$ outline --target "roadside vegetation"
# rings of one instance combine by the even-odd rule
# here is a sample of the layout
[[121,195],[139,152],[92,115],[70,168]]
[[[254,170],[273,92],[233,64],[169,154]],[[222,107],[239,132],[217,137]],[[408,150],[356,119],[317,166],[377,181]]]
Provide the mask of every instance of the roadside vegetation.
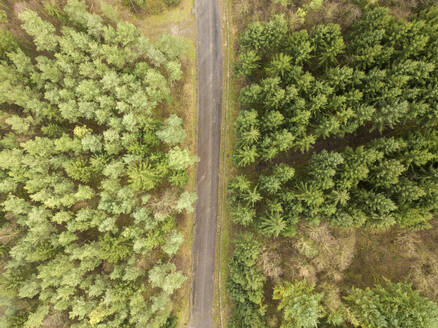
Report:
[[155,15],[163,13],[174,7],[178,6],[180,0],[121,0],[123,5],[128,8],[134,13],[144,15]]
[[[184,47],[180,41],[164,35],[155,44],[143,36],[135,26],[125,22],[114,23],[88,11],[85,2],[69,0],[63,8],[57,7],[56,15],[47,15],[47,8],[38,12],[24,7],[17,13],[22,27],[1,31],[0,94],[1,111],[0,168],[0,211],[1,291],[1,327],[175,327],[173,296],[188,278],[177,268],[176,257],[184,236],[177,226],[186,213],[192,212],[196,194],[184,190],[189,178],[187,172],[197,160],[185,145],[186,132],[181,119],[172,108],[178,95],[175,91],[183,79],[181,57]],[[5,21],[14,13],[5,11]]]
[[255,0],[248,3],[234,1],[232,19],[238,33],[234,66],[234,86],[240,90],[236,99],[239,111],[235,124],[235,138],[232,158],[235,168],[228,182],[228,219],[234,223],[234,250],[227,275],[227,289],[232,306],[229,327],[438,327],[437,285],[438,255],[436,251],[438,227],[435,217],[438,209],[437,69],[438,11],[431,1],[277,1],[271,2]]

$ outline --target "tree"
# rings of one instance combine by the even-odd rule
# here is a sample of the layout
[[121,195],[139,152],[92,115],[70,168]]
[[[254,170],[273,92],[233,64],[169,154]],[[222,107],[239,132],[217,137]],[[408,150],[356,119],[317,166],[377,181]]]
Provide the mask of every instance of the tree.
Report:
[[235,123],[236,130],[238,135],[240,139],[239,142],[246,146],[251,146],[257,141],[260,134],[259,129],[258,114],[254,109],[249,111],[241,111],[238,116]]
[[249,109],[256,106],[261,102],[262,94],[262,90],[259,84],[252,84],[245,87],[240,90],[239,101],[241,105],[242,109]]
[[30,127],[30,123],[26,116],[26,118],[23,118],[16,115],[12,115],[5,120],[5,122],[11,126],[11,128],[19,134],[24,134],[28,131]]
[[272,78],[268,77],[268,78],[262,80],[262,86],[261,84],[263,99],[263,103],[266,107],[274,109],[278,109],[282,107],[285,103],[287,99],[285,89],[283,89],[281,85],[281,81],[279,77]]
[[240,202],[244,202],[253,205],[261,199],[261,195],[258,193],[257,188],[252,188],[251,183],[245,176],[240,175],[233,178],[230,182],[228,186],[229,195],[229,199],[234,203]]
[[274,77],[279,76],[283,77],[288,74],[292,67],[291,65],[292,57],[283,53],[277,53],[273,58],[269,64],[266,69],[268,75]]
[[392,328],[429,327],[438,327],[438,306],[433,302],[421,296],[419,292],[412,289],[411,285],[404,283],[392,283],[387,280],[385,286],[377,285],[373,288],[360,289],[354,287],[344,299],[350,312],[361,327],[367,328],[388,327]]
[[322,189],[331,189],[334,185],[333,178],[336,173],[337,167],[341,165],[344,160],[341,154],[334,152],[330,152],[330,153],[325,150],[312,156],[312,158],[309,164],[309,174],[314,180],[318,186]]
[[100,250],[102,258],[107,260],[112,263],[116,263],[120,260],[124,259],[130,254],[132,247],[132,242],[127,238],[123,236],[119,236],[115,235],[113,236],[110,234],[105,234],[101,240],[99,244],[101,249]]
[[344,50],[345,46],[344,41],[341,35],[340,26],[335,24],[328,24],[326,25],[318,25],[313,29],[310,35],[313,48],[313,53],[318,59],[318,65],[329,65],[335,63],[337,58]]
[[174,229],[168,236],[165,244],[162,248],[164,252],[170,256],[175,255],[184,239],[184,237],[182,233],[178,232]]
[[237,77],[250,77],[252,73],[260,67],[260,63],[259,62],[261,58],[260,58],[254,50],[249,50],[246,52],[242,52],[239,56],[239,58],[235,65],[235,72]]
[[262,24],[258,22],[251,24],[248,28],[244,33],[240,40],[240,45],[244,48],[251,48],[262,53],[267,52],[270,47],[276,49],[281,43],[287,32],[287,23],[283,15],[275,15],[269,22]]
[[176,146],[175,145],[168,153],[168,164],[170,168],[177,170],[184,170],[198,161],[198,157],[190,155],[190,153],[188,149],[183,149],[183,151],[180,147]]
[[[7,244],[0,247],[5,269],[0,280],[6,297],[2,304],[2,327],[39,327],[61,323],[72,328],[80,328],[92,325],[102,327],[163,327],[172,312],[172,294],[186,279],[171,262],[183,239],[176,227],[176,220],[184,210],[192,211],[196,195],[183,190],[188,179],[187,167],[197,161],[182,144],[186,135],[181,119],[167,109],[174,82],[182,78],[180,57],[183,44],[169,36],[154,44],[145,38],[134,25],[124,22],[109,26],[100,16],[89,12],[85,1],[69,0],[63,8],[49,4],[46,10],[55,16],[56,27],[28,8],[19,13],[24,29],[31,37],[22,50],[8,38],[10,34],[0,34],[0,98],[2,117],[0,141],[0,222],[7,233]],[[150,267],[159,267],[161,272],[145,271],[141,258],[152,257]],[[158,258],[167,258],[166,268],[162,268]],[[169,113],[166,121],[162,114],[163,110]]]
[[286,227],[286,223],[284,219],[281,214],[281,211],[272,211],[272,210],[266,215],[268,216],[264,217],[260,223],[260,230],[265,234],[269,236],[277,237],[284,231]]
[[0,58],[5,59],[7,54],[17,49],[19,46],[17,41],[13,34],[6,30],[1,29],[3,30],[0,30]]
[[231,206],[230,211],[230,217],[233,222],[238,223],[244,226],[248,226],[249,224],[253,222],[253,221],[256,216],[256,211],[254,207],[238,204],[234,206]]
[[230,261],[229,268],[230,271],[227,283],[227,290],[234,304],[232,318],[230,322],[230,327],[255,328],[259,328],[266,327],[265,317],[265,307],[263,303],[263,289],[266,278],[256,269],[256,264],[260,251],[260,244],[250,233],[242,235],[236,240],[234,254]]
[[181,118],[180,118],[173,113],[166,121],[163,129],[156,132],[157,136],[164,142],[168,143],[170,145],[174,145],[183,142],[186,137],[186,133],[182,125],[183,122]]
[[317,327],[320,319],[324,314],[324,310],[321,301],[323,297],[323,293],[318,293],[314,291],[315,286],[304,281],[296,281],[292,283],[287,282],[274,287],[273,299],[279,301],[278,309],[283,311],[283,320],[281,326],[283,328],[291,327],[304,328],[310,328]]
[[48,305],[44,305],[46,306],[39,306],[36,311],[30,314],[27,320],[24,325],[24,327],[29,328],[35,328],[40,327],[43,321],[48,314],[50,309]]
[[174,207],[177,212],[181,212],[185,210],[189,213],[193,213],[194,209],[193,205],[197,199],[197,195],[194,193],[190,193],[186,191],[181,194],[181,195],[176,204]]
[[54,51],[58,44],[58,39],[55,33],[55,29],[53,25],[48,22],[44,21],[34,12],[30,10],[24,10],[19,13],[19,18],[24,22],[23,26],[28,34],[34,37],[34,41],[36,46],[37,46],[37,50],[44,51]]
[[133,188],[137,190],[141,190],[148,191],[154,188],[166,173],[166,167],[154,167],[147,163],[140,163],[132,166],[128,171],[129,180]]
[[172,263],[166,264],[158,265],[149,270],[149,281],[152,287],[155,288],[157,287],[162,289],[166,294],[171,295],[175,289],[180,288],[182,284],[186,279],[180,271],[176,271],[176,266]]
[[257,150],[255,146],[250,147],[246,146],[238,150],[233,153],[233,158],[234,162],[237,166],[242,167],[247,166],[254,163],[256,161],[257,155]]
[[298,65],[305,63],[311,58],[312,45],[309,39],[309,36],[306,30],[301,30],[294,33],[290,33],[287,37],[285,44],[287,51],[291,56],[297,66]]
[[400,175],[407,170],[404,165],[397,160],[393,159],[394,160],[386,160],[381,162],[373,171],[370,179],[376,187],[381,187],[388,188],[394,185],[398,184]]

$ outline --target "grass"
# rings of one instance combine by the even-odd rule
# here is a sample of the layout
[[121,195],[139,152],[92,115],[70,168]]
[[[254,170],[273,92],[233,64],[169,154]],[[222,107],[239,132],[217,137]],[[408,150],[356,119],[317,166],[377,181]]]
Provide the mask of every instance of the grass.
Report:
[[133,12],[128,8],[124,7],[119,0],[103,0],[115,8],[119,13],[121,18],[129,21],[135,25],[147,36],[152,40],[156,39],[161,33],[179,34],[178,27],[181,26],[189,30],[189,35],[190,39],[195,40],[195,20],[193,11],[194,5],[194,0],[183,0],[175,7],[173,7],[160,14],[146,16],[139,13]]
[[232,247],[231,243],[234,229],[232,222],[228,218],[229,211],[226,202],[226,188],[228,181],[234,176],[235,171],[231,156],[234,146],[236,138],[234,131],[234,122],[238,114],[237,101],[238,92],[235,86],[232,72],[236,35],[233,28],[231,12],[232,0],[222,1],[222,25],[223,47],[224,58],[223,59],[223,82],[224,90],[222,100],[221,150],[220,157],[218,213],[218,223],[217,234],[218,246],[216,250],[216,266],[214,302],[214,317],[219,327],[225,327],[230,315],[231,305],[226,292],[226,281],[228,277],[228,264],[231,257]]
[[[186,40],[187,44],[187,54],[184,62],[186,81],[181,90],[183,96],[179,98],[182,100],[180,104],[177,104],[179,113],[184,117],[186,132],[187,130],[187,137],[185,146],[190,148],[192,155],[196,153],[197,91],[196,58],[196,43],[192,40]],[[193,233],[194,213],[184,215],[184,220],[178,223],[178,230],[183,232],[185,238],[178,253],[176,261],[180,266],[179,267],[188,278],[181,289],[176,294],[174,304],[177,305],[178,328],[184,327],[188,323],[190,312],[191,276],[192,276],[192,249]],[[194,166],[189,169],[189,181],[186,187],[187,192],[196,192],[196,167]]]
[[434,220],[430,229],[419,231],[408,231],[405,229],[395,228],[382,232],[375,232],[362,229],[357,232],[356,253],[352,263],[345,272],[345,284],[350,286],[354,284],[359,287],[364,287],[372,285],[376,283],[383,283],[383,277],[395,281],[407,281],[411,283],[425,295],[435,301],[438,301],[438,254],[436,250],[438,247],[438,222]]
[[194,0],[181,0],[178,6],[172,8],[165,12],[161,13],[157,15],[149,16],[147,18],[148,25],[154,26],[171,23],[175,23],[183,21],[192,19],[192,12],[194,5]]

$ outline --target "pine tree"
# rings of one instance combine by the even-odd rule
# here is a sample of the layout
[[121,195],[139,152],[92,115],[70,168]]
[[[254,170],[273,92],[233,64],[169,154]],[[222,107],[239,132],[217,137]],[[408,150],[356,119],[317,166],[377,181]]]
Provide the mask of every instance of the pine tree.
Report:
[[275,286],[273,296],[273,300],[279,300],[278,309],[283,311],[283,320],[281,326],[283,328],[289,327],[308,328],[316,327],[324,313],[324,310],[321,301],[323,297],[323,293],[318,293],[314,291],[315,286],[303,281],[296,281],[292,283],[288,282]]
[[394,327],[405,328],[416,327],[420,328],[425,327],[434,327],[438,326],[438,309],[437,304],[421,296],[418,291],[413,290],[409,284],[401,283],[394,284],[388,281],[384,286],[378,285],[373,288],[369,288],[363,289],[353,288],[345,298],[346,303],[349,310],[360,325],[365,328],[384,327]]
[[239,59],[235,65],[235,72],[237,77],[250,77],[252,73],[260,67],[260,63],[259,62],[261,58],[260,58],[254,50],[249,50],[246,52],[244,52],[239,55]]
[[182,126],[183,120],[174,114],[173,113],[166,121],[163,129],[156,132],[157,136],[164,142],[168,143],[170,145],[174,145],[183,142],[186,137],[186,133]]

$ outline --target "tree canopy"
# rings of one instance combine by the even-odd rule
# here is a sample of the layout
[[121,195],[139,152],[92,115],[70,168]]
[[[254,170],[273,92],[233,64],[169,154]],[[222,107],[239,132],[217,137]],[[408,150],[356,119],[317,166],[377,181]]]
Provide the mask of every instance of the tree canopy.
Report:
[[[393,17],[385,8],[378,7],[367,10],[343,33],[338,25],[332,23],[316,25],[310,30],[293,31],[282,16],[275,16],[268,22],[250,24],[239,40],[239,58],[235,66],[237,76],[245,78],[239,97],[240,111],[235,123],[237,142],[233,157],[235,165],[255,174],[239,175],[229,183],[230,216],[232,220],[245,226],[252,224],[265,235],[273,237],[294,235],[298,221],[318,223],[324,220],[341,227],[354,227],[367,226],[382,230],[395,225],[412,229],[426,228],[438,209],[436,171],[437,155],[437,65],[436,42],[438,34],[437,9],[433,7],[415,16],[409,21]],[[300,162],[300,173],[296,175],[290,162],[296,157],[303,157],[311,159]],[[323,149],[330,144],[336,151]]]
[[59,29],[28,8],[19,13],[23,29],[33,38],[35,49],[17,49],[9,52],[0,65],[1,136],[0,143],[0,187],[2,246],[5,268],[0,282],[6,308],[2,321],[5,327],[39,327],[55,322],[62,322],[73,328],[88,327],[165,327],[172,310],[171,295],[185,282],[185,277],[171,261],[184,237],[175,229],[180,212],[192,210],[196,196],[184,190],[187,179],[187,168],[197,160],[183,144],[186,135],[181,118],[164,110],[172,98],[172,84],[182,77],[179,42],[164,37],[156,44],[150,42],[134,25],[124,22],[109,26],[100,16],[88,12],[86,4],[77,0],[69,0],[63,10],[65,21]]

